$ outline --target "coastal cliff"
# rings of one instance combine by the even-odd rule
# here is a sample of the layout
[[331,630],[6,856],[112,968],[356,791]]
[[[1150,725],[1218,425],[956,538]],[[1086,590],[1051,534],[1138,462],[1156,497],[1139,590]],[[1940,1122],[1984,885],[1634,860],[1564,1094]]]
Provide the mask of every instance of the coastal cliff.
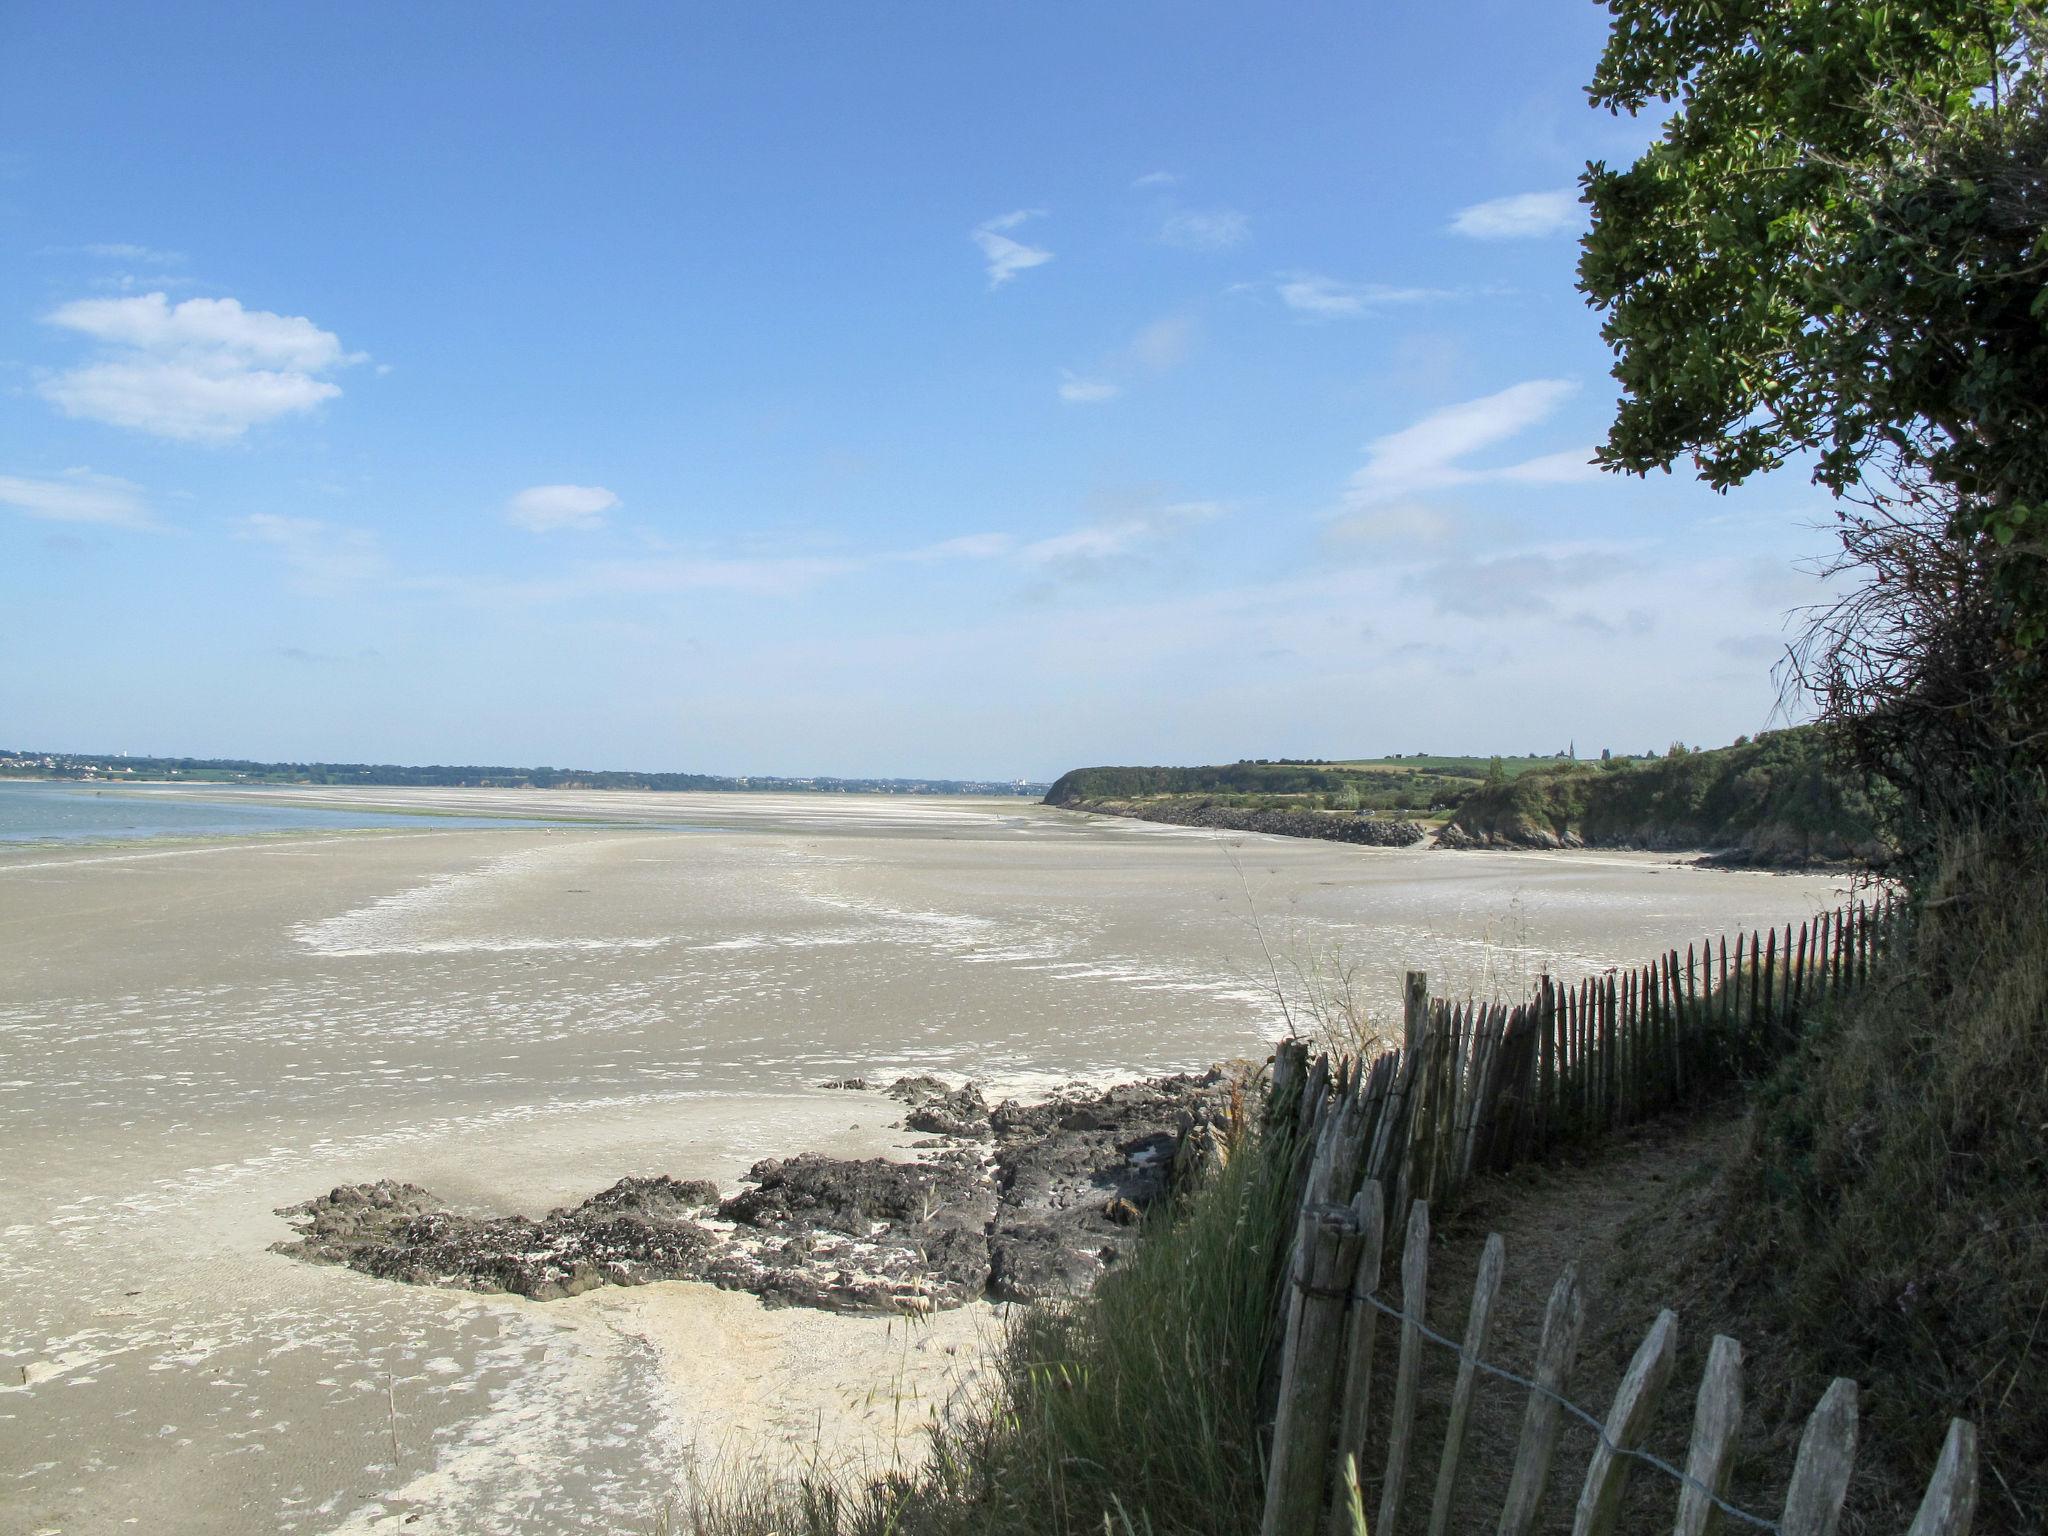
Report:
[[1164,799],[1155,801],[1074,801],[1067,808],[1166,824],[1329,840],[1370,846],[1409,847],[1426,839],[1428,829],[1414,822],[1347,813],[1278,809],[1259,809],[1221,805],[1206,799]]
[[1438,846],[1448,848],[1600,848],[1706,852],[1711,862],[1757,867],[1800,867],[1818,864],[1881,863],[1888,852],[1871,797],[1829,765],[1817,731],[1794,727],[1716,750],[1675,751],[1667,757],[1619,763],[1564,762],[1481,788],[1468,796],[1438,835]]

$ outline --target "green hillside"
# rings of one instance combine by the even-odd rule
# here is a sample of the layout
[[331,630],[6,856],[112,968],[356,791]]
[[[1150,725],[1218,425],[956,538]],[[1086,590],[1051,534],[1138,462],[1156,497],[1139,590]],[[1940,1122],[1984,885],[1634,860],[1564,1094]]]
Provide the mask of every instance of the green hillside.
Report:
[[1717,750],[1680,751],[1661,758],[1602,763],[1554,763],[1514,779],[1483,786],[1464,799],[1439,839],[1444,846],[1605,847],[1714,850],[1734,862],[1786,865],[1872,859],[1884,853],[1876,809],[1862,788],[1844,778],[1829,762],[1818,730],[1802,727],[1769,733]]
[[[1296,830],[1364,816],[1439,823],[1441,847],[1596,847],[1710,851],[1731,862],[1769,865],[1864,861],[1883,855],[1875,809],[1866,793],[1831,767],[1817,729],[1797,726],[1710,751],[1674,746],[1666,755],[1585,760],[1557,757],[1495,758],[1424,756],[1334,761],[1252,760],[1217,766],[1090,767],[1067,772],[1051,785],[1046,804],[1166,821],[1329,836],[1339,829]],[[1255,822],[1245,818],[1256,813],[1296,813],[1292,821]]]
[[1417,755],[1374,759],[1326,760],[1251,759],[1227,765],[1183,767],[1103,766],[1071,770],[1055,781],[1045,798],[1046,804],[1079,808],[1114,806],[1127,812],[1158,801],[1196,801],[1219,808],[1272,811],[1331,811],[1427,818],[1447,814],[1490,779],[1507,780],[1550,768],[1564,760],[1552,757],[1496,758]]

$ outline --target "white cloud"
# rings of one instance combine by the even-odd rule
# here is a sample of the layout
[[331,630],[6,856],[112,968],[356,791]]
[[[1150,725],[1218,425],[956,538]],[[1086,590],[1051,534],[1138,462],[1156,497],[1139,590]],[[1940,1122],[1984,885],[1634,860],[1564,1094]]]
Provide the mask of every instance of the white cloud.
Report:
[[1074,404],[1102,403],[1115,398],[1122,392],[1121,386],[1109,380],[1084,378],[1068,370],[1062,370],[1058,392],[1061,400]]
[[1176,174],[1162,169],[1137,176],[1130,185],[1135,189],[1148,189],[1168,187],[1178,184],[1180,177]]
[[185,260],[183,253],[124,242],[105,242],[86,245],[83,249],[86,255],[101,259],[125,261],[151,265],[179,265]]
[[1304,272],[1284,274],[1275,286],[1281,302],[1293,311],[1319,318],[1359,318],[1382,309],[1450,297],[1445,290],[1369,283],[1348,283],[1317,274]]
[[1513,437],[1548,418],[1577,387],[1563,380],[1535,380],[1517,384],[1497,393],[1439,410],[1413,425],[1368,443],[1366,463],[1350,477],[1345,497],[1346,508],[1353,510],[1459,485],[1491,481],[1555,484],[1596,478],[1590,449],[1555,452],[1502,467],[1474,469],[1459,462],[1470,455]]
[[1546,236],[1574,227],[1580,220],[1579,194],[1574,187],[1559,190],[1511,195],[1468,206],[1454,215],[1450,227],[1454,232],[1478,239],[1508,239]]
[[240,436],[253,425],[311,409],[342,392],[322,375],[362,358],[344,352],[338,337],[304,318],[246,309],[235,299],[190,299],[173,306],[160,291],[132,297],[73,301],[48,315],[47,322],[98,341],[105,350],[99,359],[41,379],[38,391],[68,414],[175,439],[224,442]]
[[1234,209],[1220,208],[1209,210],[1181,210],[1167,215],[1160,228],[1159,237],[1164,243],[1182,249],[1204,251],[1219,251],[1234,248],[1249,238],[1249,222],[1246,215]]
[[154,293],[127,299],[80,300],[63,306],[49,316],[49,322],[103,341],[162,356],[311,373],[327,371],[345,360],[338,337],[305,319],[246,309],[235,299],[189,299],[172,307],[164,294]]
[[81,469],[66,470],[61,478],[52,480],[0,475],[0,503],[33,518],[49,521],[147,530],[159,527],[146,504],[141,487],[122,479]]
[[1566,484],[1587,482],[1599,478],[1601,472],[1594,462],[1590,447],[1554,452],[1492,471],[1489,476],[1506,482],[1530,484]]
[[260,512],[241,519],[236,536],[271,547],[303,586],[317,591],[330,591],[377,579],[385,574],[387,566],[374,534],[366,530],[341,527],[318,519]]
[[1044,264],[1054,258],[1050,251],[1020,242],[1004,232],[1016,228],[1029,220],[1043,215],[1043,210],[1025,209],[1010,212],[986,221],[971,232],[971,238],[983,252],[990,288],[994,289],[1008,282],[1020,272]]
[[511,498],[506,508],[506,517],[515,524],[537,534],[565,530],[588,531],[604,526],[604,512],[619,505],[619,497],[604,487],[565,484],[532,486]]

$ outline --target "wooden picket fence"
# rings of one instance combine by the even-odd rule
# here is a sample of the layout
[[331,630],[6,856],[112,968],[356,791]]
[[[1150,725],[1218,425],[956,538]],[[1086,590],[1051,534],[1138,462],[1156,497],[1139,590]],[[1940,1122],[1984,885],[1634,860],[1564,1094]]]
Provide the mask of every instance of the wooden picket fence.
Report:
[[1364,1174],[1387,1190],[1389,1218],[1411,1198],[1442,1199],[1477,1174],[1504,1169],[1675,1107],[1768,1064],[1793,1041],[1801,1015],[1826,994],[1859,985],[1904,930],[1906,911],[1889,893],[1872,902],[1855,902],[1801,924],[1668,951],[1649,963],[1564,985],[1544,976],[1529,1001],[1515,1005],[1430,998],[1423,973],[1407,974],[1402,1045],[1373,1059],[1311,1057],[1304,1041],[1286,1040],[1276,1050],[1268,1115],[1293,1115],[1307,1155],[1319,1136],[1361,1137]]
[[[1427,1536],[1447,1536],[1457,1503],[1471,1410],[1482,1373],[1505,1381],[1527,1394],[1521,1432],[1498,1515],[1487,1518],[1498,1536],[1523,1536],[1537,1529],[1566,1412],[1598,1430],[1569,1526],[1574,1536],[1608,1536],[1617,1529],[1631,1473],[1644,1466],[1672,1480],[1676,1536],[1702,1536],[1711,1529],[1749,1528],[1793,1536],[1831,1536],[1839,1519],[1857,1451],[1857,1386],[1846,1378],[1834,1380],[1806,1423],[1781,1511],[1773,1518],[1738,1509],[1726,1497],[1742,1407],[1740,1345],[1716,1335],[1697,1394],[1689,1451],[1682,1470],[1642,1450],[1648,1427],[1674,1371],[1678,1319],[1663,1310],[1638,1348],[1603,1419],[1595,1417],[1566,1396],[1586,1311],[1574,1267],[1568,1265],[1551,1292],[1532,1373],[1524,1376],[1484,1360],[1506,1258],[1499,1235],[1488,1236],[1461,1344],[1436,1333],[1425,1322],[1430,1217],[1426,1201],[1415,1200],[1408,1216],[1397,1307],[1381,1297],[1383,1193],[1371,1180],[1347,1202],[1315,1200],[1302,1210],[1290,1276],[1279,1395],[1261,1536],[1402,1536],[1417,1523],[1423,1505],[1408,1500],[1411,1464],[1419,1459],[1417,1405],[1426,1345],[1453,1351],[1458,1362],[1428,1507]],[[1955,1419],[1907,1536],[1969,1536],[1978,1496],[1976,1432],[1969,1422]],[[1374,1516],[1368,1521],[1361,1487],[1381,1314],[1397,1319],[1398,1347],[1391,1393],[1383,1394],[1384,1464]],[[1331,1192],[1332,1169],[1320,1161],[1310,1175],[1319,1192]]]
[[[1347,1536],[1366,1512],[1353,1508],[1381,1312],[1400,1318],[1399,1357],[1388,1415],[1390,1427],[1373,1536],[1395,1536],[1402,1510],[1424,1342],[1453,1347],[1460,1361],[1428,1524],[1430,1536],[1447,1531],[1468,1415],[1479,1374],[1505,1377],[1530,1394],[1499,1533],[1510,1536],[1533,1530],[1566,1410],[1601,1428],[1572,1524],[1576,1536],[1612,1531],[1629,1471],[1646,1461],[1637,1444],[1673,1368],[1677,1319],[1664,1312],[1638,1351],[1604,1424],[1562,1397],[1583,1322],[1583,1303],[1570,1268],[1554,1289],[1533,1376],[1522,1378],[1482,1359],[1504,1259],[1498,1237],[1489,1238],[1462,1348],[1431,1335],[1424,1322],[1429,1206],[1483,1172],[1499,1170],[1673,1107],[1769,1062],[1795,1039],[1801,1014],[1825,995],[1861,984],[1904,931],[1906,912],[1888,896],[1821,915],[1806,924],[1666,953],[1647,965],[1562,986],[1545,976],[1530,1001],[1514,1006],[1432,1000],[1421,972],[1407,975],[1403,1045],[1372,1058],[1311,1056],[1300,1039],[1277,1046],[1266,1108],[1266,1133],[1294,1148],[1290,1196],[1298,1201],[1299,1225],[1284,1307],[1281,1382],[1268,1484],[1265,1536],[1320,1529]],[[1731,1510],[1721,1500],[1740,1402],[1740,1346],[1717,1337],[1700,1391],[1691,1458],[1677,1479],[1679,1536],[1699,1536],[1721,1516],[1788,1536],[1822,1536],[1834,1529],[1854,1457],[1856,1384],[1837,1380],[1809,1420],[1782,1514],[1775,1520]],[[1955,1420],[1911,1536],[1964,1536],[1977,1496],[1975,1430]],[[1399,1211],[1409,1213],[1398,1309],[1379,1296],[1382,1235]]]

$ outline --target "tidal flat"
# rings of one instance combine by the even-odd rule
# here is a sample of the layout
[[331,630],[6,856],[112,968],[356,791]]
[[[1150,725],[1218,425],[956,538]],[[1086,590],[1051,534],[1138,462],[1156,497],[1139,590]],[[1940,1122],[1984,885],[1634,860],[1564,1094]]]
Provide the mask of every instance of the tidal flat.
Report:
[[[1391,1017],[1405,969],[1428,970],[1435,991],[1516,996],[1543,969],[1568,979],[1705,935],[1803,917],[1839,899],[1839,877],[1696,870],[1663,856],[1386,850],[1146,825],[994,800],[433,790],[272,790],[236,794],[409,814],[396,829],[0,850],[0,1532],[647,1530],[699,1465],[914,1456],[921,1415],[970,1382],[996,1314],[979,1305],[912,1320],[827,1314],[679,1281],[539,1303],[396,1284],[270,1253],[291,1232],[275,1211],[343,1183],[401,1178],[469,1211],[543,1213],[636,1173],[713,1180],[729,1194],[756,1160],[796,1152],[913,1155],[896,1100],[815,1085],[926,1072],[1000,1094],[1186,1070],[1257,1053],[1282,1028],[1272,984],[1340,956],[1366,1000]],[[442,826],[435,815],[585,820],[554,828]]]

